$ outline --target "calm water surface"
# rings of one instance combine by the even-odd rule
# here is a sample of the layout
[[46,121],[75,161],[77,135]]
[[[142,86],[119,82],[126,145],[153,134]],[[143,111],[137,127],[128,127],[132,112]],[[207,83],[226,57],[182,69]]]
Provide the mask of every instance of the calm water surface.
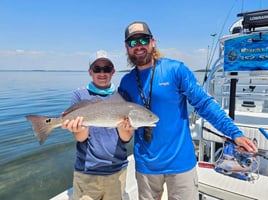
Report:
[[[40,146],[34,134],[28,121],[26,120],[25,115],[30,114],[39,114],[51,116],[57,116],[69,106],[72,93],[72,91],[80,87],[84,87],[91,80],[86,71],[85,72],[25,71],[0,71],[0,83],[1,87],[0,94],[0,188],[0,199],[13,200],[46,200],[54,196],[72,186],[73,168],[75,157],[75,141],[71,133],[60,128],[55,129],[43,145]],[[123,73],[117,72],[113,78],[113,82],[118,85]]]
[[[40,146],[34,134],[28,121],[26,120],[25,115],[30,114],[39,114],[51,116],[57,116],[69,106],[72,93],[72,91],[80,87],[84,87],[91,80],[87,72],[50,72],[24,71],[0,71],[0,83],[1,87],[0,94],[0,187],[0,199],[34,200],[38,199],[42,199],[46,200],[72,186],[72,179],[73,167],[75,156],[75,142],[71,133],[60,128],[55,129],[51,135],[44,144]],[[118,86],[120,78],[123,74],[118,72],[114,77],[113,81]]]

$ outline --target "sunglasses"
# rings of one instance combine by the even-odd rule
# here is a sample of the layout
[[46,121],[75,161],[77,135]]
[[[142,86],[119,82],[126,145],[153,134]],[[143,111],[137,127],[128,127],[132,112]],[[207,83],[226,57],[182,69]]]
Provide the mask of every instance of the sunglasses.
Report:
[[93,66],[92,69],[93,72],[96,73],[102,73],[100,72],[107,73],[111,73],[113,69],[113,67],[111,66]]
[[129,47],[133,48],[134,47],[138,45],[139,44],[143,46],[148,45],[150,42],[151,37],[149,36],[142,36],[144,37],[130,39],[126,41]]

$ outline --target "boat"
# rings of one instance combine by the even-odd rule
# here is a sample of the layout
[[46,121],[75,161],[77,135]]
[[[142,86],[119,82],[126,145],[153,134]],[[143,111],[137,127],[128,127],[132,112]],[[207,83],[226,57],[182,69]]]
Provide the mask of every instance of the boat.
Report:
[[203,118],[197,116],[194,111],[190,117],[190,124],[192,136],[197,149],[196,153],[198,160],[197,170],[198,172],[200,199],[224,199],[228,200],[232,199],[241,200],[258,199],[263,200],[268,199],[268,95],[268,10],[258,10],[250,12],[240,13],[237,16],[241,18],[230,27],[230,34],[226,35],[219,39],[219,56],[213,64],[204,85],[204,89],[218,101],[226,112],[243,133],[254,141],[258,148],[258,154],[242,153],[231,139],[222,134]]
[[[124,195],[124,200],[136,200],[138,199],[137,184],[135,177],[135,163],[133,154],[132,154],[128,156],[128,159],[129,163],[127,169],[126,185],[126,189]],[[69,188],[69,189],[61,193],[50,199],[51,200],[71,200],[72,190],[72,188]],[[167,194],[166,185],[164,185],[164,192],[162,195],[162,200],[167,200]]]
[[[246,166],[248,161],[257,164],[257,168],[252,172],[247,172],[249,176],[230,176],[230,173],[221,173],[215,170],[218,163],[222,156],[226,142],[232,142],[205,120],[197,116],[195,112],[190,116],[190,125],[193,141],[196,147],[196,155],[198,159],[197,169],[199,181],[199,195],[200,199],[214,200],[222,199],[231,200],[243,200],[256,199],[263,200],[268,199],[268,112],[268,10],[261,10],[250,12],[237,14],[240,18],[230,29],[230,34],[223,37],[219,40],[220,47],[219,56],[212,66],[207,78],[204,86],[206,91],[216,99],[233,119],[235,123],[243,132],[248,137],[256,140],[259,151],[257,156],[240,154],[239,160],[246,160]],[[127,182],[124,200],[138,200],[137,184],[135,178],[135,162],[132,154],[128,157],[129,163],[127,170]],[[54,197],[50,200],[69,200],[72,193],[72,187]],[[165,186],[162,200],[167,200],[167,191]],[[245,168],[242,164],[241,169]]]

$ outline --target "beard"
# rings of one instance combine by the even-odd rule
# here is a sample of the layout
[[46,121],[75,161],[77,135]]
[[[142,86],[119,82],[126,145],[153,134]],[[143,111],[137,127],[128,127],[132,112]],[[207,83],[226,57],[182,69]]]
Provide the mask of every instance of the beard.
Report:
[[136,66],[143,66],[151,62],[153,58],[152,53],[153,52],[148,53],[148,52],[144,55],[146,56],[141,57],[137,57],[135,54],[131,55],[128,55],[129,60]]

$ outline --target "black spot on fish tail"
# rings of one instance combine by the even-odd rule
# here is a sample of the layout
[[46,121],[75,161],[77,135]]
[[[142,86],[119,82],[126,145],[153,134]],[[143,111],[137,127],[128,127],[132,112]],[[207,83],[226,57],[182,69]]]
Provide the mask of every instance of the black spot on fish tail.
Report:
[[40,145],[44,143],[48,136],[50,135],[51,131],[55,128],[55,124],[52,123],[52,119],[56,119],[54,118],[53,118],[45,116],[31,115],[27,115],[26,117],[30,122],[34,131],[34,132],[37,137],[39,141]]

